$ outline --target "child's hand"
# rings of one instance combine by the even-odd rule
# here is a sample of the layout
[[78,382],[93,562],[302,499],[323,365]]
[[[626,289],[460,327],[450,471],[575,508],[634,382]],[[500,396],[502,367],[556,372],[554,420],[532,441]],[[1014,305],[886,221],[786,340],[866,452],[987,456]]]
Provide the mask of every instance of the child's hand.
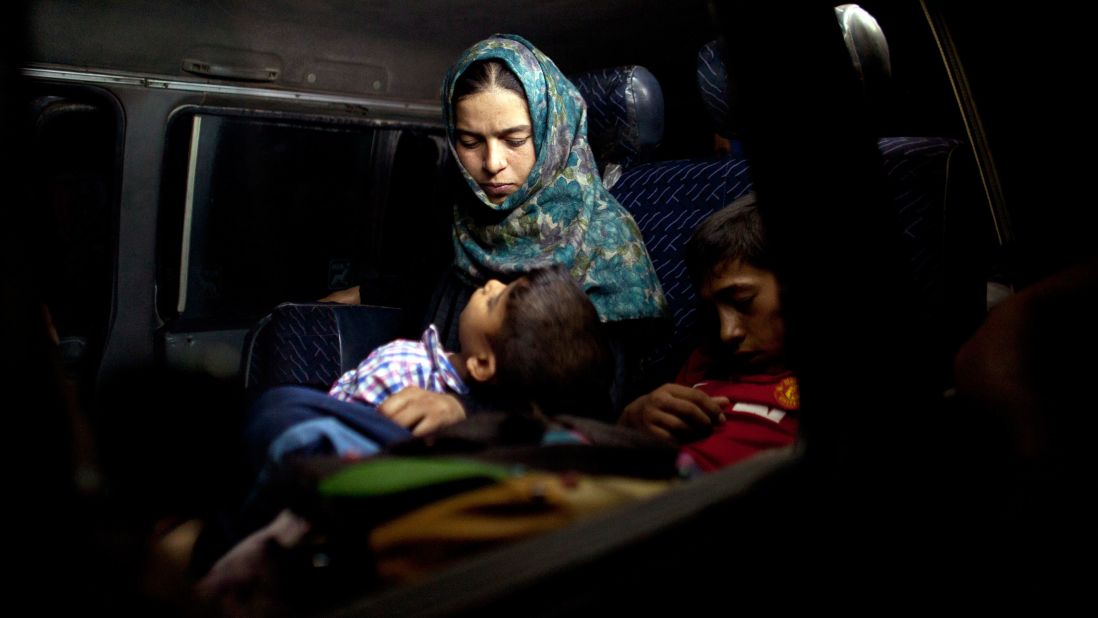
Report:
[[709,396],[697,389],[675,384],[665,384],[652,392],[637,399],[626,407],[619,420],[620,425],[637,428],[656,436],[681,444],[701,438],[709,434],[713,426],[722,420],[721,406],[729,404],[727,398]]
[[380,412],[398,424],[411,430],[414,436],[420,436],[440,428],[459,422],[465,418],[465,412],[460,402],[451,395],[430,392],[414,386],[410,386],[401,390],[384,401],[379,408]]
[[353,287],[333,292],[327,296],[318,300],[318,302],[332,302],[341,304],[356,305],[361,304],[360,286]]

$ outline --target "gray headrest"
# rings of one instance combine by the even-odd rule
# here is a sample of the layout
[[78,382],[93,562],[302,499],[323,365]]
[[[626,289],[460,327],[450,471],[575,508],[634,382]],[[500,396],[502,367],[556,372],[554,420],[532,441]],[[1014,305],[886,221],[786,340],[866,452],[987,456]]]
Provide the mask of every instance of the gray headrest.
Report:
[[625,167],[642,160],[658,146],[662,139],[664,128],[664,101],[661,87],[651,72],[640,66],[626,66],[587,72],[570,78],[585,99],[588,109],[588,138],[600,168],[615,164]]

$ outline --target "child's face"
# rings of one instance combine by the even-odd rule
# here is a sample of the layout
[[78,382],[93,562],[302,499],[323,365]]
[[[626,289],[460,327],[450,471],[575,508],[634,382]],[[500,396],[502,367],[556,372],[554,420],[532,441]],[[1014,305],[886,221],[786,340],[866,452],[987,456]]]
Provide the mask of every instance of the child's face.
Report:
[[705,281],[699,291],[700,298],[714,307],[719,321],[719,337],[722,345],[721,356],[731,361],[735,369],[754,372],[774,372],[784,369],[784,323],[780,313],[779,286],[772,271],[757,268],[740,260],[719,265]]
[[500,331],[506,314],[506,298],[515,284],[506,285],[493,279],[473,293],[459,319],[459,338],[463,354],[468,356],[484,353],[491,353],[490,339]]

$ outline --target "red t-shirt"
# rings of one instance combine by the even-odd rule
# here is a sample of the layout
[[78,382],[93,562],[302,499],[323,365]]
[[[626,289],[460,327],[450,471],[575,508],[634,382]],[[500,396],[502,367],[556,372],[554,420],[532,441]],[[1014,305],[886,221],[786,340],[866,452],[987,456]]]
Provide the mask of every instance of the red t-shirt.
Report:
[[696,351],[687,362],[676,381],[680,384],[696,388],[713,397],[727,397],[731,402],[723,408],[724,422],[715,426],[712,434],[706,438],[683,446],[682,451],[690,456],[698,467],[705,471],[712,471],[742,460],[764,450],[792,444],[796,437],[798,423],[799,393],[797,381],[791,372],[742,376],[727,380],[719,380],[704,377],[705,357]]

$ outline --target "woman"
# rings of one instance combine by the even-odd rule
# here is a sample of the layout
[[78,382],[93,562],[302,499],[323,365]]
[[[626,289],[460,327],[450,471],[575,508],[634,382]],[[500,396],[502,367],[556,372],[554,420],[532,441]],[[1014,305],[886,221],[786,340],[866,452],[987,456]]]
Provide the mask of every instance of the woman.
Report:
[[456,333],[456,318],[473,290],[492,278],[509,280],[532,269],[554,263],[565,265],[591,298],[618,349],[619,363],[615,400],[620,400],[628,378],[624,363],[623,341],[636,340],[645,321],[662,318],[666,301],[635,222],[602,185],[587,138],[586,106],[582,97],[551,60],[524,39],[515,35],[496,35],[468,48],[445,76],[441,94],[448,139],[469,192],[461,192],[454,207],[453,235],[454,259],[452,271],[437,292],[429,318],[450,339]]
[[[461,190],[454,206],[453,235],[454,261],[429,307],[425,321],[435,323],[448,349],[456,347],[457,318],[472,292],[489,279],[510,280],[532,269],[554,263],[565,265],[591,298],[618,349],[619,357],[637,357],[637,342],[651,337],[651,329],[642,330],[644,322],[663,317],[666,301],[635,222],[602,185],[587,138],[586,106],[581,96],[551,60],[524,39],[515,35],[497,35],[471,46],[448,71],[442,86],[442,102],[448,139],[468,191]],[[620,361],[615,400],[620,400],[627,380],[624,362]],[[409,398],[423,399],[411,390],[396,402]],[[633,350],[628,353],[621,351],[627,341]]]
[[471,193],[458,200],[454,212],[455,274],[471,289],[494,277],[506,279],[540,266],[555,263],[566,265],[591,298],[604,322],[662,317],[664,308],[662,291],[634,220],[603,187],[587,140],[586,107],[582,97],[551,60],[519,36],[498,34],[469,48],[451,69],[444,80],[442,96],[448,138]]

